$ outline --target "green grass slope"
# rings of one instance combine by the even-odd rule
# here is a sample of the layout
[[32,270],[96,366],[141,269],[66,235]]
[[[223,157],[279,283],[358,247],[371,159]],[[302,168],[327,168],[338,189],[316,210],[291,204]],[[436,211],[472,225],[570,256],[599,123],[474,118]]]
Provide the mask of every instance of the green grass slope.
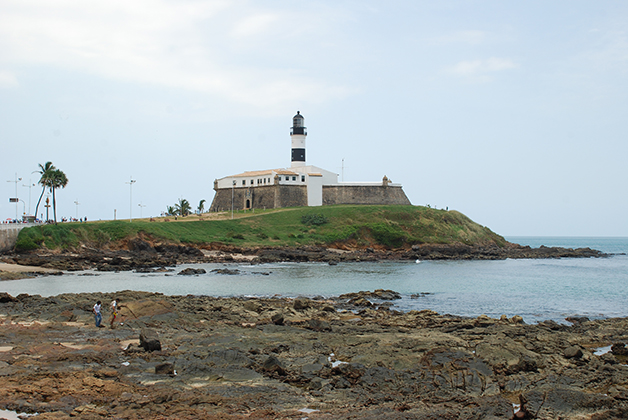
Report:
[[115,247],[117,243],[140,234],[164,242],[199,245],[213,243],[221,243],[243,247],[320,245],[325,246],[372,247],[383,249],[405,248],[421,243],[446,244],[457,242],[471,245],[494,243],[502,247],[507,241],[487,228],[479,225],[457,211],[438,210],[420,206],[355,206],[341,205],[310,208],[306,207],[271,210],[243,215],[239,213],[236,219],[158,222],[138,221],[119,221],[59,224],[26,228],[21,231],[16,246],[17,251],[37,249],[43,246],[50,249],[76,249],[81,245],[99,248],[109,246]]

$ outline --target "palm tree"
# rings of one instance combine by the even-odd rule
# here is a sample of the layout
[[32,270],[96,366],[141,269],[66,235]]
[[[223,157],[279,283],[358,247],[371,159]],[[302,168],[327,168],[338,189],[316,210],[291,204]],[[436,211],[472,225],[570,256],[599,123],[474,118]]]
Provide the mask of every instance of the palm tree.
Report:
[[207,200],[204,199],[200,200],[197,210],[200,217],[201,216],[204,210],[204,204],[206,201]]
[[184,217],[191,213],[191,206],[187,199],[179,199],[179,202],[175,204],[176,209],[178,213],[181,217]]
[[50,173],[49,180],[49,185],[52,191],[53,197],[53,207],[54,221],[56,225],[56,198],[55,193],[56,189],[60,188],[64,188],[68,183],[67,177],[63,171],[56,169]]
[[37,203],[35,214],[34,214],[36,218],[38,213],[38,208],[46,188],[46,187],[50,187],[49,182],[49,178],[51,173],[56,169],[54,165],[50,161],[43,164],[45,165],[40,164],[38,165],[40,170],[35,172],[41,174],[40,180],[38,182],[42,187],[42,192]]
[[176,210],[175,206],[167,206],[167,215],[172,216],[176,215],[177,214],[177,210]]

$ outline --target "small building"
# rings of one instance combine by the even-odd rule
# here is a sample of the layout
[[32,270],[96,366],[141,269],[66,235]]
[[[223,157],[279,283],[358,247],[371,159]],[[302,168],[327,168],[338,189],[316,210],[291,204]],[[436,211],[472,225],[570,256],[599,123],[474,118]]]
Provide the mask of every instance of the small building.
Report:
[[304,118],[298,110],[290,130],[291,142],[291,167],[256,171],[249,171],[214,180],[215,195],[210,208],[211,211],[222,211],[261,208],[274,208],[304,206],[315,206],[339,204],[411,204],[404,192],[401,185],[392,183],[385,175],[381,182],[369,182],[351,183],[339,182],[337,174],[318,167],[306,164],[306,144],[307,130],[304,124]]

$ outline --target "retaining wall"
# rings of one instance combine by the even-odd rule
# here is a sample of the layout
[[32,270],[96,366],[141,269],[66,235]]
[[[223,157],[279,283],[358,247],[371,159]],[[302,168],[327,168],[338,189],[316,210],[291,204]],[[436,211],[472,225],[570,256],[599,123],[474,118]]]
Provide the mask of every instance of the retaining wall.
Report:
[[[234,188],[233,193],[233,210],[252,209],[308,206],[307,186],[303,185],[270,185],[247,188]],[[401,186],[386,186],[382,185],[370,186],[361,186],[334,185],[322,187],[323,205],[345,204],[386,205],[396,204],[407,205],[411,204]],[[209,211],[231,211],[232,199],[232,189],[217,189]]]
[[0,253],[5,253],[10,251],[14,249],[20,230],[28,226],[23,224],[5,224],[0,226]]
[[395,204],[404,205],[410,205],[411,203],[405,194],[401,186],[386,186],[382,185],[374,186],[330,185],[323,187],[323,205],[348,204],[379,205],[391,205]]

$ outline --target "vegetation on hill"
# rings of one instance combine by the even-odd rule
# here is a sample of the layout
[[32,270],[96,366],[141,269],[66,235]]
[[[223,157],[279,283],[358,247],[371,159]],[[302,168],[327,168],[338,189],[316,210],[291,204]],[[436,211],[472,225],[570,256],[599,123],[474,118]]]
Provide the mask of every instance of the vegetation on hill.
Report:
[[471,245],[492,243],[501,246],[506,244],[505,239],[487,228],[479,225],[457,211],[440,210],[419,206],[341,206],[305,207],[238,213],[236,218],[230,219],[230,213],[225,213],[224,218],[216,220],[200,220],[195,216],[167,222],[151,222],[142,220],[97,222],[39,226],[23,229],[20,233],[16,246],[17,251],[37,249],[43,246],[50,249],[76,249],[81,245],[97,248],[109,246],[116,247],[119,242],[140,234],[158,241],[196,245],[220,243],[242,247],[315,245],[359,248],[372,247],[383,249],[407,248],[417,244],[448,244],[457,242]]

